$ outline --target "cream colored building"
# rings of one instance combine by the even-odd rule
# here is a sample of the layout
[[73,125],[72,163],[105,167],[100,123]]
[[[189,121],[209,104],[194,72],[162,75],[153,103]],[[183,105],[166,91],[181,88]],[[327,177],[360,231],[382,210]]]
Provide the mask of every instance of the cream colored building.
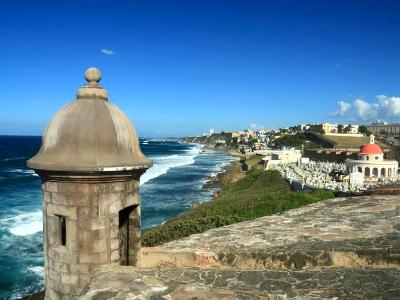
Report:
[[326,132],[324,133],[336,133],[338,130],[338,126],[337,124],[323,123],[322,125],[322,129]]
[[284,148],[281,150],[266,150],[264,153],[267,155],[262,159],[265,163],[266,170],[270,168],[274,165],[290,163],[297,162],[300,160],[302,155],[300,150],[296,150],[295,148]]
[[338,131],[338,126],[337,124],[323,123],[322,124],[318,124],[310,125],[310,129],[316,131],[322,130],[326,133],[328,134],[331,133],[337,133]]
[[356,172],[362,173],[364,176],[364,181],[368,182],[389,181],[396,181],[398,177],[398,162],[395,160],[388,160],[384,159],[384,154],[382,150],[378,145],[374,143],[374,137],[372,134],[370,138],[370,143],[362,146],[358,155],[360,157],[355,160],[346,160],[346,166],[347,170],[350,174]]

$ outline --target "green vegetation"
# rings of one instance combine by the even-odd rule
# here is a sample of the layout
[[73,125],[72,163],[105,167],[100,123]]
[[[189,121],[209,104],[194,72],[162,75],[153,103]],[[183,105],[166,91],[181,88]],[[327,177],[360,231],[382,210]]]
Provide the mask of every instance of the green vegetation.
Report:
[[336,147],[343,148],[358,148],[365,144],[369,143],[369,138],[364,136],[365,137],[353,136],[338,136],[328,135],[330,136],[324,135],[323,138],[328,141],[335,145]]
[[306,141],[306,136],[302,133],[298,133],[294,135],[285,135],[275,140],[274,143],[277,148],[288,147],[298,147],[305,143]]
[[333,193],[325,190],[318,190],[311,192],[293,192],[278,171],[264,171],[254,167],[247,175],[235,182],[228,183],[222,190],[219,195],[215,200],[204,203],[192,209],[176,219],[154,228],[144,231],[142,235],[142,242],[143,246],[156,246],[167,242],[211,229],[268,215],[309,204],[334,197]]
[[293,135],[285,135],[279,138],[278,138],[274,141],[275,147],[279,148],[286,147],[291,147],[300,148],[303,144],[305,149],[312,149],[321,148],[321,146],[315,142],[309,141],[306,133],[297,133]]
[[369,136],[373,133],[364,125],[361,125],[360,127],[359,125],[359,131],[362,135],[363,134],[367,136]]

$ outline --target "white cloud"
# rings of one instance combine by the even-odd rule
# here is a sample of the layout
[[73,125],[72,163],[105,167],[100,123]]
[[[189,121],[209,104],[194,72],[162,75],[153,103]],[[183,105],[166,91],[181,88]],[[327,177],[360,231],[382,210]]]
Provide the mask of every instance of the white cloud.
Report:
[[103,48],[102,50],[101,48],[101,53],[102,53],[109,56],[116,54],[116,52],[112,50]]
[[351,104],[343,101],[339,101],[338,103],[339,107],[336,111],[332,113],[332,116],[337,117],[344,117],[347,112],[351,109]]
[[387,118],[400,117],[400,97],[388,97],[384,95],[378,95],[377,97],[379,101],[380,102],[378,102],[382,112]]
[[376,105],[376,103],[371,104],[367,102],[362,99],[356,99],[353,103],[354,110],[355,112],[356,118],[362,120],[366,120],[376,118],[378,113]]
[[334,117],[344,117],[352,119],[362,120],[364,121],[378,119],[393,120],[400,117],[400,97],[388,97],[384,95],[377,95],[377,101],[371,103],[359,98],[354,100],[352,103],[341,101],[338,102],[339,107],[336,111],[331,114]]

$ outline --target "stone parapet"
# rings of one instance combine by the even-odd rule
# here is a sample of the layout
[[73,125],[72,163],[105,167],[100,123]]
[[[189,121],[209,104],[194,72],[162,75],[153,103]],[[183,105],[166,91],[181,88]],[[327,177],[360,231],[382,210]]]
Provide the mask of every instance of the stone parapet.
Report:
[[400,294],[400,287],[398,283],[400,276],[400,269],[376,269],[372,270],[358,269],[338,269],[295,271],[257,270],[185,269],[169,268],[159,269],[139,269],[128,267],[104,267],[96,272],[81,298],[82,300],[103,299],[194,299],[225,300],[248,299],[328,299],[397,299]]
[[357,268],[396,267],[400,266],[400,258],[394,254],[400,252],[400,196],[362,196],[351,198],[339,198],[321,202],[275,215],[264,217],[254,220],[214,229],[179,240],[168,243],[158,247],[142,248],[142,267],[165,267],[233,268],[292,270],[335,267]]

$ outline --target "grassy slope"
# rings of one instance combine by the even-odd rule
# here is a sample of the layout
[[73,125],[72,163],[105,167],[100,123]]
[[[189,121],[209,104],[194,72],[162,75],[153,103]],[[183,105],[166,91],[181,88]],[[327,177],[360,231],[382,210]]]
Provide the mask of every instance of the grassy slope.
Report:
[[143,232],[142,241],[142,246],[154,246],[197,233],[200,233],[210,229],[256,218],[268,215],[334,197],[333,193],[323,190],[319,190],[312,192],[304,192],[296,193],[291,191],[289,186],[277,171],[264,171],[254,167],[247,175],[235,182],[228,183],[223,189],[220,194],[214,201],[206,202],[171,221]]
[[339,147],[345,147],[358,148],[365,144],[369,143],[369,137],[364,137],[344,136],[336,136],[324,135],[324,138],[338,144]]

